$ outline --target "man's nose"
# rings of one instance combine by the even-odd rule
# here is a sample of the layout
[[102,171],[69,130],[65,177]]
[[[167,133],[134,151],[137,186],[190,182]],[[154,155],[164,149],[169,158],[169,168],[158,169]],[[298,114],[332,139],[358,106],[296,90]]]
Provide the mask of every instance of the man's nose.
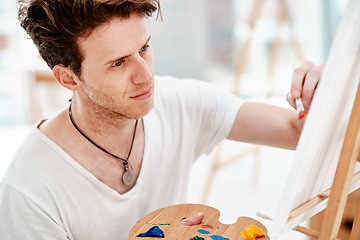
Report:
[[134,73],[132,79],[133,83],[136,84],[140,84],[146,82],[151,82],[153,78],[153,74],[152,67],[148,64],[151,64],[139,55],[138,54],[135,58],[135,66]]

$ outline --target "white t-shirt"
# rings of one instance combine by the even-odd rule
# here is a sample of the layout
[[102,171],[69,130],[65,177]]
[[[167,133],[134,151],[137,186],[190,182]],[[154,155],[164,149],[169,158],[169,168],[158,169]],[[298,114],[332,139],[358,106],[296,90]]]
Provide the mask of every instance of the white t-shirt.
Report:
[[45,135],[35,126],[18,150],[0,186],[0,240],[54,239],[99,240],[118,240],[127,239],[131,227],[144,215],[159,208],[185,202],[190,166],[201,154],[208,153],[223,139],[227,136],[233,124],[236,115],[243,101],[224,91],[218,90],[206,83],[193,80],[179,80],[169,77],[155,77],[154,107],[149,114],[144,117],[145,145],[142,167],[136,185],[128,192],[121,195],[98,180]]

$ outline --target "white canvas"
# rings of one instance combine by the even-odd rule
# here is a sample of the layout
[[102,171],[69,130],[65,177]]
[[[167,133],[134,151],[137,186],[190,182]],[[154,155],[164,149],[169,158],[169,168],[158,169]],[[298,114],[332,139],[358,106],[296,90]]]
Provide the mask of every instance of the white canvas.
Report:
[[[356,0],[349,0],[345,13],[332,46],[326,66],[324,70],[323,76],[319,84],[301,136],[297,148],[294,163],[280,201],[278,210],[273,217],[273,224],[269,230],[272,239],[293,228],[325,208],[327,201],[325,201],[289,222],[287,222],[291,210],[299,206],[327,190],[331,188],[339,158],[348,122],[350,116],[360,77],[360,1]],[[351,192],[359,187],[359,182],[352,185]]]

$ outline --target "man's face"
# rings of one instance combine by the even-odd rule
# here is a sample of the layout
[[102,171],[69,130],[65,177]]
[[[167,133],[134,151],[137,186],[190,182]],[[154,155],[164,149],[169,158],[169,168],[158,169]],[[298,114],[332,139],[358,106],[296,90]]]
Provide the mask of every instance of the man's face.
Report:
[[106,112],[115,113],[131,119],[139,118],[147,114],[151,109],[153,105],[154,82],[153,73],[153,52],[149,45],[150,35],[146,23],[145,18],[134,13],[130,18],[125,19],[115,18],[105,24],[95,28],[91,35],[78,41],[79,46],[84,58],[82,65],[80,80],[81,78],[83,96],[87,96],[87,100],[97,111],[101,110]]

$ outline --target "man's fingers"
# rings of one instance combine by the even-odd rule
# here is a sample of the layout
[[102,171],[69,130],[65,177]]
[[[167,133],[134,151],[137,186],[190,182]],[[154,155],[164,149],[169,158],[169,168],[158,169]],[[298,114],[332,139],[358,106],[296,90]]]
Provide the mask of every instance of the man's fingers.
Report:
[[204,213],[203,212],[199,212],[194,215],[190,217],[184,218],[180,220],[181,223],[188,226],[191,226],[201,223],[204,217]]
[[293,97],[293,98],[297,98],[301,97],[302,91],[302,87],[304,83],[304,81],[309,70],[315,66],[312,62],[306,61],[300,66],[295,69],[293,74],[292,76],[291,93]]
[[295,99],[292,97],[291,92],[289,92],[286,97],[286,99],[290,105],[291,106],[295,109],[296,109],[296,106]]
[[325,63],[320,64],[315,66],[313,63],[307,61],[300,66],[294,70],[292,77],[292,81],[290,94],[287,95],[287,100],[292,107],[296,106],[294,100],[301,97],[302,102],[304,107],[306,111],[308,111],[317,86],[320,79],[322,75],[324,67],[325,67]]
[[321,64],[316,66],[309,70],[309,72],[307,73],[302,92],[302,100],[305,108],[309,108],[317,85],[322,75],[323,70],[325,66],[325,62]]

